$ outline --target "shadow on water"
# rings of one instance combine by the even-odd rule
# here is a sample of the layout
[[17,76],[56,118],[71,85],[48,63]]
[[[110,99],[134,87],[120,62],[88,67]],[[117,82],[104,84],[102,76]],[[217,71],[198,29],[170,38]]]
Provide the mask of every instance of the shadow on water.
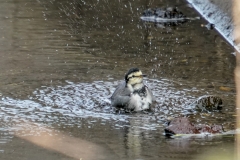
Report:
[[[0,65],[1,69],[0,78],[0,90],[1,94],[0,107],[0,157],[7,155],[12,148],[17,151],[13,155],[17,160],[19,151],[13,144],[22,143],[14,138],[15,133],[19,131],[22,136],[29,135],[23,129],[32,129],[31,135],[38,135],[43,132],[51,133],[53,129],[78,138],[87,140],[107,148],[116,154],[118,159],[150,159],[163,158],[167,159],[182,158],[191,159],[202,152],[220,144],[230,143],[230,147],[233,143],[233,137],[212,137],[181,139],[167,139],[162,135],[165,123],[168,118],[182,115],[191,114],[193,119],[200,123],[212,123],[221,124],[228,130],[233,128],[234,121],[235,91],[233,76],[233,71],[235,64],[235,57],[230,54],[233,50],[216,31],[202,28],[200,24],[205,23],[204,19],[189,21],[183,24],[159,29],[155,24],[142,22],[140,17],[144,9],[159,6],[177,6],[189,17],[199,16],[193,9],[186,6],[184,1],[137,1],[87,1],[81,0],[61,1],[53,1],[38,0],[33,2],[18,2],[14,1],[3,3],[0,10],[0,23],[2,24],[0,42]],[[152,114],[114,114],[109,99],[116,86],[129,68],[134,66],[139,67],[144,73],[148,74],[147,84],[153,91],[157,100],[157,105]],[[200,113],[190,113],[184,108],[186,103],[190,102],[203,95],[217,95],[223,98],[224,106],[222,112]],[[219,145],[222,150],[230,148],[223,145]],[[35,125],[26,125],[30,121]]]

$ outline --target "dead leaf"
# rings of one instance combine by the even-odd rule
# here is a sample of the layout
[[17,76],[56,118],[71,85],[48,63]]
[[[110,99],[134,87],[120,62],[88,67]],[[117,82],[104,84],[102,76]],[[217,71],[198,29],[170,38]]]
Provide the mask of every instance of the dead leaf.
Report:
[[222,86],[220,86],[219,89],[223,91],[231,91],[232,89],[228,87]]

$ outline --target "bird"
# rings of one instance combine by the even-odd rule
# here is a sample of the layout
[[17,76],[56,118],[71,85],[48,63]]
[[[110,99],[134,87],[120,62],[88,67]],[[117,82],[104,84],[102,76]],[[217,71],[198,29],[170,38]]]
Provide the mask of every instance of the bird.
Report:
[[145,111],[151,111],[153,106],[153,102],[155,101],[155,98],[151,90],[145,85],[142,78],[148,76],[142,73],[138,68],[132,68],[126,73],[125,77],[125,81],[119,84],[114,92],[111,97],[111,106],[116,108],[118,110],[117,111],[121,109],[125,110],[127,112],[131,112],[136,111],[134,112]]

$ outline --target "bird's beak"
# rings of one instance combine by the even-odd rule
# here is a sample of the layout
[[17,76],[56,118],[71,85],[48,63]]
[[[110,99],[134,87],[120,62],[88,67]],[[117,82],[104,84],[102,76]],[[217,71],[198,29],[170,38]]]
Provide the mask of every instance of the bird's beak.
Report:
[[142,77],[147,77],[147,75],[146,74],[142,74]]

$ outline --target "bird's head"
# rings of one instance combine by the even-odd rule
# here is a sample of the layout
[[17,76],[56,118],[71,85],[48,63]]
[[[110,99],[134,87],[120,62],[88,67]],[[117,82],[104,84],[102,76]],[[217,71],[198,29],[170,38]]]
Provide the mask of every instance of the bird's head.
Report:
[[141,84],[143,81],[143,77],[146,77],[146,75],[142,74],[141,70],[140,70],[137,68],[132,68],[126,73],[125,78],[126,83],[132,85]]

